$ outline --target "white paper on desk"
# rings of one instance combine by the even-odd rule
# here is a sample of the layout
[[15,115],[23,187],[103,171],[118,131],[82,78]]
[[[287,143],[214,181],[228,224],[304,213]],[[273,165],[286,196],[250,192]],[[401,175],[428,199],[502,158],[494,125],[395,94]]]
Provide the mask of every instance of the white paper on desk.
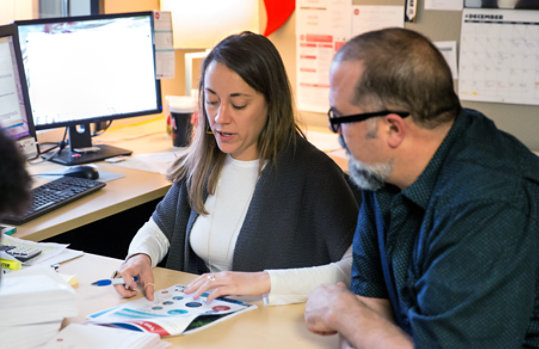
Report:
[[70,317],[75,316],[79,313],[76,305],[76,294],[72,287],[69,285],[49,267],[36,266],[3,276],[2,285],[0,288],[0,314],[2,314],[2,325],[25,325],[33,323],[40,323],[54,321],[60,321],[65,317]]
[[[47,172],[56,173],[63,172],[61,171],[65,170],[65,166],[49,161],[40,160],[40,162],[33,162],[32,161],[30,166],[26,166],[27,171],[33,176],[38,175],[38,174]],[[32,165],[35,163],[37,165]]]
[[37,248],[42,251],[39,255],[23,263],[23,266],[28,266],[33,265],[44,264],[48,263],[48,260],[59,255],[64,252],[68,245],[69,244],[48,243],[38,242],[28,241],[30,240],[19,239],[10,235],[3,235],[1,243],[3,245],[30,248]]
[[120,349],[124,348],[133,349],[141,348],[148,349],[161,349],[172,345],[160,339],[160,335],[140,332],[136,332],[115,328],[91,325],[75,324],[70,324],[60,332],[43,347],[46,349],[70,349],[74,348],[81,349],[93,349],[97,348],[104,349]]
[[15,348],[19,349],[26,348],[40,348],[57,333],[61,327],[61,320],[47,322],[28,324],[21,326],[7,326],[0,324],[0,329],[2,348]]
[[142,154],[135,155],[124,161],[114,165],[120,166],[165,174],[167,170],[171,165],[176,158],[178,152],[182,151],[182,148],[177,148],[179,149],[167,152],[156,153]]
[[79,250],[74,250],[69,248],[65,248],[62,252],[56,255],[50,257],[45,260],[41,261],[40,260],[40,264],[49,265],[59,264],[73,259],[78,257],[84,255],[84,252]]

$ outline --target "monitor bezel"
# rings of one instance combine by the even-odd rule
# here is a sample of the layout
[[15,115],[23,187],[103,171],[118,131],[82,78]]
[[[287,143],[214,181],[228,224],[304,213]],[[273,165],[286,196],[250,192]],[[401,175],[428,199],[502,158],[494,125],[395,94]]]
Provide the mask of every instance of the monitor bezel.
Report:
[[29,133],[28,137],[32,137],[36,140],[36,130],[34,125],[33,120],[32,112],[30,104],[25,72],[23,64],[21,50],[19,44],[18,30],[16,25],[12,23],[13,24],[4,25],[0,26],[0,37],[7,37],[11,36],[13,41],[13,45],[15,57],[15,62],[17,66],[18,73],[18,77],[22,94],[26,117],[29,129]]
[[[42,124],[33,123],[35,130],[44,130],[65,127],[74,127],[78,125],[88,125],[92,123],[97,123],[122,119],[133,117],[149,115],[162,113],[163,108],[162,101],[161,81],[157,78],[156,69],[157,62],[156,58],[155,35],[152,35],[153,52],[154,62],[154,75],[157,103],[156,109],[141,110],[124,114],[113,114],[73,120]],[[153,34],[154,22],[154,12],[150,11],[145,11],[141,12],[132,12],[108,14],[102,14],[82,16],[47,18],[14,21],[14,23],[17,28],[17,39],[19,39],[19,28],[24,26],[56,23],[82,21],[102,20],[120,18],[132,17],[149,16],[151,23]],[[31,101],[29,97],[28,102],[31,109]],[[25,87],[27,85],[25,76]],[[20,51],[20,43],[18,42]]]
[[33,121],[33,117],[31,107],[29,101],[29,95],[27,87],[25,71],[23,65],[22,56],[19,44],[18,30],[16,24],[12,23],[10,24],[0,26],[0,38],[7,38],[11,37],[11,42],[13,49],[14,61],[17,71],[17,75],[16,79],[18,80],[22,101],[24,108],[25,117],[28,128],[28,134],[22,136],[17,138],[13,137],[12,138],[19,148],[24,157],[28,160],[36,158],[40,152],[39,145],[37,141],[36,130]]

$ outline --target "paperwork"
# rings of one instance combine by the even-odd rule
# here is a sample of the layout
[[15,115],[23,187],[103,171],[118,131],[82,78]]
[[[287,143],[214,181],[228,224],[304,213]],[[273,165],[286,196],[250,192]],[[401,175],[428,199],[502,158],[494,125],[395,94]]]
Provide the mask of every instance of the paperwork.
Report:
[[92,349],[96,348],[105,349],[162,349],[171,345],[160,339],[160,335],[140,332],[136,332],[114,328],[99,326],[76,324],[70,324],[60,332],[43,347],[46,349],[69,349],[73,348],[82,349]]
[[[83,254],[83,252],[66,248],[68,244],[49,243],[37,242],[21,239],[19,239],[9,235],[3,235],[1,241],[1,245],[15,246],[28,249],[35,248],[41,250],[41,253],[37,256],[27,261],[23,262],[22,269],[29,266],[42,265],[50,266],[56,264],[75,258]],[[13,258],[1,251],[0,257],[3,259],[8,259]],[[4,269],[3,273],[7,273]]]
[[179,284],[162,290],[156,291],[154,301],[150,301],[145,298],[142,298],[86,316],[92,324],[96,324],[119,327],[131,330],[156,333],[163,337],[186,334],[197,331],[230,318],[241,313],[255,309],[255,305],[228,298],[218,298],[210,303],[206,302],[207,292],[197,299],[183,292],[185,286]]
[[3,348],[16,348],[21,349],[39,347],[56,335],[64,318],[76,316],[78,312],[75,291],[66,283],[48,266],[37,266],[28,269],[8,274],[2,277],[2,282],[0,288],[0,314],[2,314],[2,321],[0,325],[0,330]]

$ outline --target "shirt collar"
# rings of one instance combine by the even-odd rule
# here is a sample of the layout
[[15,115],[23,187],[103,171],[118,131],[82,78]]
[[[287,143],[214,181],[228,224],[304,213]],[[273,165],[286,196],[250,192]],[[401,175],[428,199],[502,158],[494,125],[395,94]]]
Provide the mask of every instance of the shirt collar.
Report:
[[467,118],[463,116],[463,110],[457,115],[457,116],[451,128],[425,169],[414,183],[410,186],[402,191],[402,195],[410,200],[422,208],[426,209],[439,173],[444,161],[453,145],[457,139],[464,131]]

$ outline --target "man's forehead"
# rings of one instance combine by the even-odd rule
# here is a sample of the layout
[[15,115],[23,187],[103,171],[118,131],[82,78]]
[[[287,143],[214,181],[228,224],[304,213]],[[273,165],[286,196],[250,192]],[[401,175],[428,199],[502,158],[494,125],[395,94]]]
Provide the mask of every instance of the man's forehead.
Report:
[[352,98],[353,99],[355,87],[363,71],[363,65],[358,61],[342,61],[332,64],[330,75],[330,88],[329,95],[331,106],[338,107],[334,104],[342,104],[345,100],[350,103]]
[[330,73],[331,73],[338,70],[348,70],[352,72],[361,73],[363,72],[364,66],[363,61],[359,60],[337,60],[332,62],[330,69]]

